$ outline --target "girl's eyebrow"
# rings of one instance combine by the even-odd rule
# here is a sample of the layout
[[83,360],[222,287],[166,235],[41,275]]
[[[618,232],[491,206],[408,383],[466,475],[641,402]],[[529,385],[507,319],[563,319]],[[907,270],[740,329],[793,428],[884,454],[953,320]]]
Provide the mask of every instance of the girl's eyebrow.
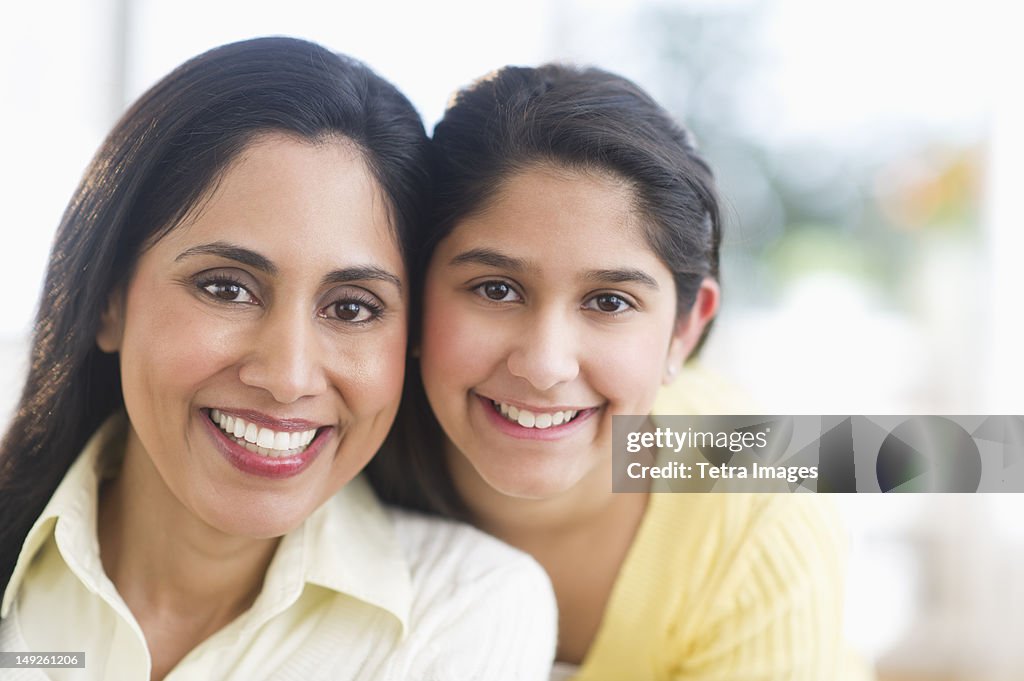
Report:
[[624,268],[620,269],[611,269],[593,270],[589,271],[584,275],[583,279],[587,281],[610,284],[633,283],[643,285],[656,291],[660,289],[656,280],[645,272],[641,270],[632,268]]
[[528,269],[527,262],[522,259],[512,257],[488,248],[474,248],[456,255],[449,261],[449,265],[456,266],[470,264],[482,265],[517,272],[522,272]]
[[250,249],[225,242],[219,241],[191,247],[182,252],[175,258],[175,262],[199,255],[212,255],[235,261],[255,268],[270,275],[276,275],[278,271],[276,266],[266,257]]
[[[523,272],[530,269],[526,260],[509,256],[493,249],[485,248],[473,248],[454,256],[448,263],[454,266],[469,264],[481,265],[514,272]],[[647,273],[639,269],[630,268],[590,270],[582,276],[582,280],[606,284],[636,283],[655,290],[660,290],[657,281]]]

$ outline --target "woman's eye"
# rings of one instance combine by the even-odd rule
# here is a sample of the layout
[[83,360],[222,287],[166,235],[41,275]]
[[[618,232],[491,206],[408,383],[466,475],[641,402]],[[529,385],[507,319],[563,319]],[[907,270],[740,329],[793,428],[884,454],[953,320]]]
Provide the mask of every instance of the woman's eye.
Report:
[[473,289],[478,293],[489,300],[497,302],[515,302],[521,299],[513,288],[507,283],[500,281],[489,281],[481,284]]
[[600,312],[612,314],[621,313],[633,308],[631,304],[623,298],[614,294],[602,294],[592,297],[585,305],[586,308],[595,310]]
[[246,303],[257,303],[255,297],[242,285],[237,282],[222,280],[202,284],[201,287],[204,291],[213,297],[225,302]]
[[367,301],[349,300],[342,300],[331,304],[321,311],[321,316],[349,323],[362,323],[371,321],[380,317],[382,311],[380,307]]

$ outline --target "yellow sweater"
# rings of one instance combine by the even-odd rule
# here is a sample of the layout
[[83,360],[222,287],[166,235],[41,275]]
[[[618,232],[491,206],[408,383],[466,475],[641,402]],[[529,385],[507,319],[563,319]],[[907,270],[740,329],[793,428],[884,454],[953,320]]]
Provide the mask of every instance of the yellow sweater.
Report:
[[805,494],[664,494],[651,494],[648,510],[613,590],[597,636],[576,681],[622,680],[825,681],[868,678],[861,666],[841,655],[843,550],[833,512],[826,499]]
[[[872,678],[861,662],[845,654],[841,639],[845,540],[833,506],[826,497],[808,494],[719,494],[651,493],[647,511],[615,584],[596,637],[575,681],[851,681]],[[657,413],[742,413],[748,410],[706,373],[690,369],[673,391],[659,398]]]

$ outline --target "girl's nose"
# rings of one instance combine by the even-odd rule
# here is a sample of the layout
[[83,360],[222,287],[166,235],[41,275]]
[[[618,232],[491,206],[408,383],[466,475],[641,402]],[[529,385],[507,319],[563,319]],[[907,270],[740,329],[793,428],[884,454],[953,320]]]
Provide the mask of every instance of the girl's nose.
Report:
[[574,333],[570,323],[557,314],[542,314],[530,320],[507,360],[508,369],[513,375],[526,380],[537,390],[546,391],[560,384],[570,382],[579,375],[578,349]]

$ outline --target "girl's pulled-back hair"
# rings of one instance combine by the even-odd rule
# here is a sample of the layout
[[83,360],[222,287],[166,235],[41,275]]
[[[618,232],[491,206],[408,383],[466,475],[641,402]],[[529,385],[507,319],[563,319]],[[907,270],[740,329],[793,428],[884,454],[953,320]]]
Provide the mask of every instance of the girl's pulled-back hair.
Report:
[[[634,210],[642,217],[649,246],[674,275],[679,314],[690,310],[705,277],[718,278],[721,231],[719,202],[711,169],[697,151],[691,134],[639,87],[627,79],[599,69],[548,64],[537,68],[506,67],[459,92],[435,129],[431,147],[435,187],[435,203],[427,235],[427,246],[416,258],[412,279],[414,290],[420,291],[433,250],[461,221],[485,209],[511,175],[538,166],[552,166],[587,172],[607,173],[628,184],[635,201]],[[369,472],[379,494],[390,502],[465,519],[467,513],[449,477],[443,455],[444,434],[429,409],[417,364],[412,360],[407,374],[405,395],[396,426],[383,451],[370,463]],[[420,308],[417,303],[411,328],[416,335],[420,328]]]
[[680,311],[689,310],[704,277],[717,277],[720,234],[720,214],[712,171],[696,150],[692,135],[641,89],[626,78],[598,69],[549,64],[537,68],[507,67],[461,91],[434,130],[433,144],[437,193],[427,255],[462,220],[483,209],[510,175],[539,164],[610,173],[627,182],[635,198],[637,212],[645,219],[650,246],[674,274]]
[[200,206],[238,154],[260,133],[279,132],[316,145],[340,138],[354,143],[383,192],[396,241],[407,260],[415,248],[429,191],[427,140],[418,113],[400,92],[361,63],[305,41],[287,38],[262,38],[218,47],[185,63],[144,94],[120,119],[97,153],[70,202],[55,237],[34,330],[28,375],[14,418],[0,445],[0,591],[5,591],[24,538],[88,438],[123,402],[117,356],[101,353],[95,339],[103,309],[117,288],[126,284],[140,254]]

